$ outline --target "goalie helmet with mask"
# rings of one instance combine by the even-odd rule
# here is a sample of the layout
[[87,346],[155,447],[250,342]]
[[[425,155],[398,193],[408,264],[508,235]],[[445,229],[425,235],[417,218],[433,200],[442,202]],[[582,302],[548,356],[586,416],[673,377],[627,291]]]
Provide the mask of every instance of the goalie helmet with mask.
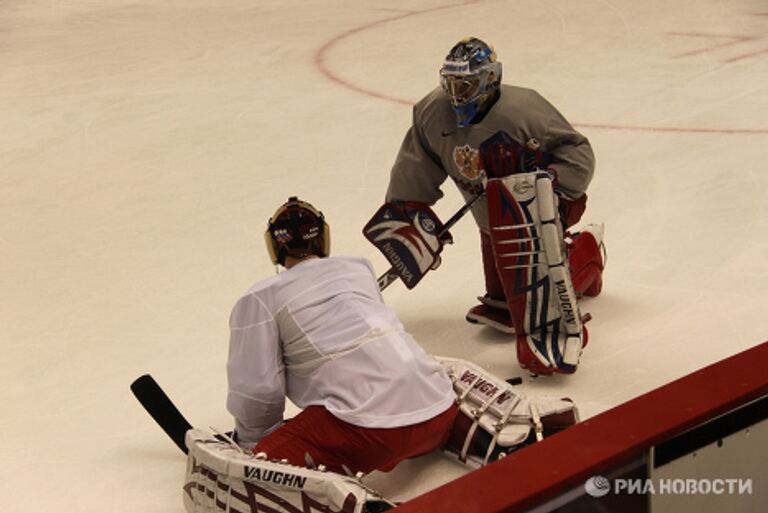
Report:
[[501,64],[497,59],[494,49],[481,40],[470,36],[458,42],[448,53],[440,70],[440,79],[443,90],[449,95],[453,109],[456,113],[458,126],[463,127],[473,123],[480,115],[488,110],[497,97],[500,85],[502,70]]
[[313,255],[320,257],[328,256],[330,247],[330,230],[322,213],[310,204],[292,195],[286,203],[279,207],[269,221],[265,236],[267,248],[273,263],[285,266],[285,257],[302,258]]

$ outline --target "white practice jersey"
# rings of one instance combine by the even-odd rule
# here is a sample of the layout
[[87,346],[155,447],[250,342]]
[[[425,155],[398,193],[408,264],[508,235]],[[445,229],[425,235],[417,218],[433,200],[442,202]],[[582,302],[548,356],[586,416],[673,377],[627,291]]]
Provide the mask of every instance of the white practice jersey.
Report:
[[286,396],[301,409],[314,404],[322,406],[339,419],[358,426],[377,428],[401,427],[425,421],[445,411],[455,399],[451,382],[442,366],[428,355],[404,329],[395,312],[384,304],[371,264],[366,259],[351,257],[330,257],[307,260],[282,273],[256,283],[236,304],[230,318],[231,335],[228,362],[229,391],[226,406],[235,418],[239,441],[245,446],[252,445],[282,421]]

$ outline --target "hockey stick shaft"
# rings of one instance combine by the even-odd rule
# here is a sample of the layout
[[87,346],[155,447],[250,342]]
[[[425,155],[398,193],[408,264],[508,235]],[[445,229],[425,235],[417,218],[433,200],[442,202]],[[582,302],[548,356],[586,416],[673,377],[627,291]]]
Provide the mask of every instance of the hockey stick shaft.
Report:
[[[445,235],[451,227],[455,225],[472,207],[485,193],[485,190],[476,195],[467,202],[443,225],[443,229],[439,232],[438,237],[439,238]],[[388,271],[381,275],[377,280],[381,292],[400,277],[394,267],[391,267]]]
[[182,451],[187,454],[188,450],[185,444],[185,435],[188,430],[193,429],[191,425],[174,404],[151,375],[145,374],[135,380],[130,387],[134,395],[149,414],[178,447]]

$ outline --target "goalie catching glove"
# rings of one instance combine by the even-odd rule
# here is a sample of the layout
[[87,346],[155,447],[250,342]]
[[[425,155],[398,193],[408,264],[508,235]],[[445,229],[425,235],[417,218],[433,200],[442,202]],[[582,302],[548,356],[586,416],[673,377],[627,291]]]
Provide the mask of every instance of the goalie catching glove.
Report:
[[573,425],[578,422],[578,412],[571,399],[539,398],[529,398],[513,390],[509,384],[469,361],[460,359],[437,357],[438,361],[445,367],[453,383],[460,411],[452,428],[450,438],[444,449],[471,467],[480,467],[496,460],[517,449],[535,442]]
[[393,269],[409,289],[414,288],[428,271],[437,268],[440,264],[440,254],[444,243],[452,243],[450,234],[429,206],[420,202],[385,203],[374,215],[363,229],[364,236],[378,248],[390,263]]

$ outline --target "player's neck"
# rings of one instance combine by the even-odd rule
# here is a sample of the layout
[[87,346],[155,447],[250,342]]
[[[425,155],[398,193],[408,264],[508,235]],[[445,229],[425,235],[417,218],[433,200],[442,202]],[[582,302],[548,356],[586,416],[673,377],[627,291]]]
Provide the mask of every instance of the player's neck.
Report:
[[308,256],[296,258],[290,256],[286,256],[285,261],[285,268],[290,269],[298,264],[308,260],[319,258],[317,255],[308,255]]

